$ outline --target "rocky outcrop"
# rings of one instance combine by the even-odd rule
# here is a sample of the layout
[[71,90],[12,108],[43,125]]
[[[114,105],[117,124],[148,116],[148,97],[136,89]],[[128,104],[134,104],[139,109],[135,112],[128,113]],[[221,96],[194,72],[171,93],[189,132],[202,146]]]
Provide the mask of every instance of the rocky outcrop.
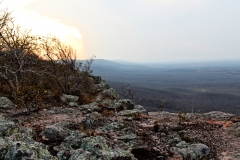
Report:
[[16,107],[16,105],[11,102],[7,97],[0,97],[0,108],[7,109]]
[[239,134],[240,130],[240,118],[232,114],[217,111],[201,114],[159,112],[149,113],[141,105],[135,105],[130,99],[119,99],[118,93],[99,78],[92,78],[95,84],[94,87],[99,91],[94,102],[83,105],[78,104],[78,96],[64,95],[60,98],[65,105],[41,109],[37,113],[33,113],[27,116],[21,114],[10,114],[12,110],[2,113],[6,115],[0,115],[0,159],[7,160],[41,159],[48,160],[73,160],[77,159],[86,160],[157,160],[164,159],[168,160],[185,159],[197,160],[202,159],[223,159],[230,156],[239,160],[240,144]]
[[48,150],[48,147],[42,143],[34,141],[32,137],[33,137],[33,133],[31,129],[23,127],[18,127],[14,122],[6,120],[0,119],[1,123],[0,130],[1,128],[0,134],[1,132],[0,139],[0,159],[7,160],[12,160],[21,159],[19,160],[28,159],[41,159],[56,160],[57,158],[51,155]]
[[49,152],[46,145],[37,142],[31,143],[24,142],[20,141],[15,141],[17,142],[11,142],[8,148],[8,150],[6,154],[5,155],[4,159],[8,160],[12,160],[21,159],[21,160],[28,159],[43,159],[52,160],[56,160],[57,158],[52,156]]

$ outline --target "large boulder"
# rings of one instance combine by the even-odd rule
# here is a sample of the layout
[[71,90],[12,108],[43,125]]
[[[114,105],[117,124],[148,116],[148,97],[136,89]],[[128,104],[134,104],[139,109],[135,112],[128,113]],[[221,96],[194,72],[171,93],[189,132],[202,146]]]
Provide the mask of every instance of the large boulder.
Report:
[[0,97],[0,108],[6,109],[9,108],[13,108],[17,106],[11,102],[7,97]]

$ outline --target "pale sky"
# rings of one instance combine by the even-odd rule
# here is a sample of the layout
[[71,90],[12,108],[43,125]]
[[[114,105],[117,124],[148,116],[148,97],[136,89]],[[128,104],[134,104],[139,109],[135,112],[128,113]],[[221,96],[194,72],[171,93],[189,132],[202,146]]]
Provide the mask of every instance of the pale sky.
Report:
[[137,62],[186,62],[216,60],[240,60],[240,0],[3,0],[2,6],[7,6],[21,26],[31,28],[35,34],[50,34],[55,35],[64,41],[72,45],[76,48],[79,58],[89,58],[94,55],[99,59],[107,59],[114,60],[118,59]]

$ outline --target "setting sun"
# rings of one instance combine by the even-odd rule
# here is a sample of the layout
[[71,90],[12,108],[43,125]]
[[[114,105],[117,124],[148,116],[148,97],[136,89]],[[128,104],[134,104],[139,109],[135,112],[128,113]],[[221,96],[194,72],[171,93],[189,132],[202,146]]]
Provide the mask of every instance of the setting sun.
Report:
[[77,59],[84,59],[86,58],[83,50],[83,42],[82,35],[77,28],[67,25],[63,23],[59,20],[46,17],[39,14],[38,12],[30,10],[24,7],[26,4],[35,0],[21,0],[17,1],[11,0],[7,0],[9,1],[3,1],[2,4],[2,8],[6,8],[10,11],[11,11],[13,15],[15,18],[15,22],[20,25],[23,29],[30,30],[32,34],[35,34],[40,36],[44,36],[48,35],[55,36],[65,43],[73,47],[74,51],[75,49],[77,54]]

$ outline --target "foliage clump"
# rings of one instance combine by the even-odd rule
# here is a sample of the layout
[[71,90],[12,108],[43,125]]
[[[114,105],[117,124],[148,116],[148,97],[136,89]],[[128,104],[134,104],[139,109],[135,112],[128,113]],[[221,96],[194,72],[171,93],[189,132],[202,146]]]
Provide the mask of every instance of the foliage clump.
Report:
[[45,37],[42,37],[31,35],[29,31],[22,31],[20,26],[16,25],[10,13],[2,9],[0,12],[0,84],[0,96],[6,96],[12,99],[20,106],[27,108],[29,112],[32,107],[40,102],[43,102],[52,98],[58,100],[60,95],[64,93],[80,96],[81,103],[90,102],[92,93],[91,86],[93,82],[90,76],[92,71],[91,71],[90,67],[93,61],[93,58],[84,64],[76,60],[76,53],[72,47],[61,42],[58,38],[49,36]]

